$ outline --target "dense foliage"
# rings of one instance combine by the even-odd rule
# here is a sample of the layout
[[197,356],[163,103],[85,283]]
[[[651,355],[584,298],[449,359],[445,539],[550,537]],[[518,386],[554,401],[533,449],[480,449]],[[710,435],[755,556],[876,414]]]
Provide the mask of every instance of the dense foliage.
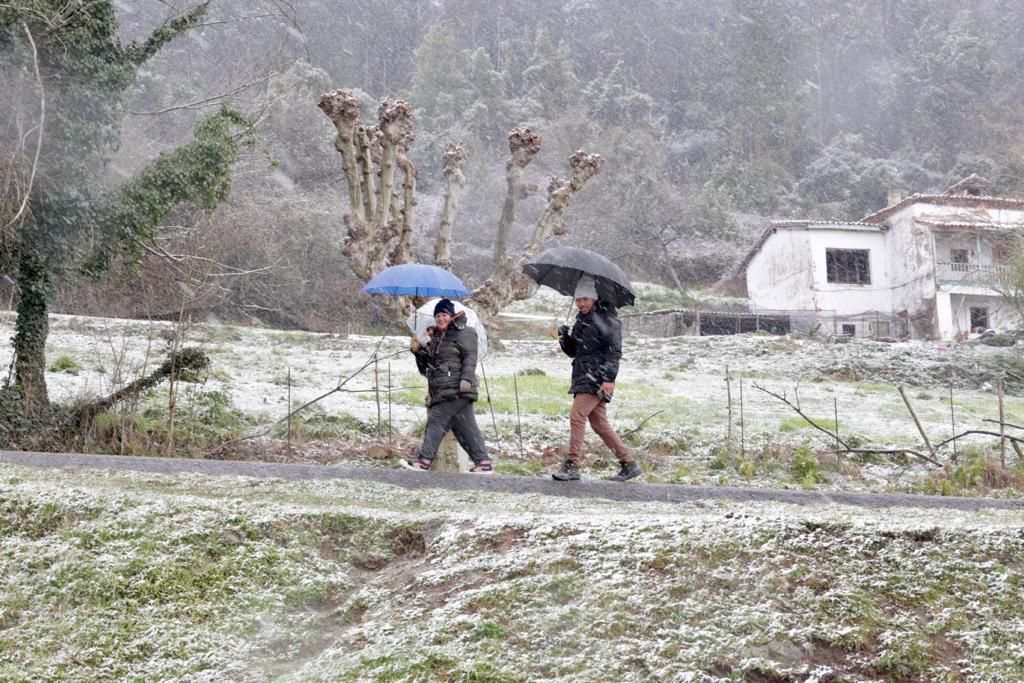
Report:
[[[246,15],[246,3],[225,0],[210,8],[219,22],[195,32],[206,43],[215,39],[219,49],[198,51],[181,42],[164,49],[133,89],[135,108],[154,111],[207,94],[212,86],[229,89],[223,56],[252,68],[235,78],[257,82],[245,94],[267,111],[263,130],[273,169],[253,158],[236,190],[247,199],[217,215],[208,233],[227,230],[233,241],[209,244],[219,260],[241,269],[275,268],[226,282],[219,295],[196,302],[201,309],[248,311],[274,324],[337,330],[347,313],[371,303],[337,296],[346,286],[337,245],[343,231],[337,195],[344,182],[332,146],[333,132],[314,110],[319,93],[342,86],[363,91],[368,115],[382,96],[407,97],[417,111],[417,139],[412,159],[419,169],[417,223],[426,230],[436,223],[441,186],[440,151],[448,140],[461,140],[469,146],[468,187],[455,224],[455,270],[474,285],[485,277],[500,208],[507,130],[527,124],[545,137],[541,156],[533,163],[532,180],[544,188],[547,174],[563,173],[565,156],[580,147],[602,154],[609,163],[570,213],[571,243],[588,243],[620,259],[632,275],[674,284],[711,282],[732,266],[768,217],[856,219],[885,205],[890,190],[906,193],[940,190],[974,171],[994,181],[996,193],[1014,193],[1023,177],[1016,132],[1021,85],[1016,76],[1024,59],[1014,28],[1024,16],[1017,5],[1001,0],[966,7],[953,1],[892,3],[887,1],[725,0],[644,3],[429,0],[308,2],[276,21],[229,21]],[[178,115],[125,130],[135,145],[174,139],[192,118]],[[543,203],[538,197],[523,203],[516,229],[522,241]],[[125,31],[140,33],[151,19],[142,11],[124,16]],[[148,306],[137,304],[122,313],[143,314]],[[240,246],[253,240],[265,250]],[[318,245],[311,263],[308,244]]]
[[[417,222],[425,231],[437,221],[441,190],[440,153],[447,140],[462,140],[469,148],[468,187],[455,222],[455,270],[474,287],[487,275],[503,189],[507,130],[524,124],[543,134],[544,146],[527,179],[544,188],[547,175],[563,173],[565,156],[581,147],[604,156],[608,163],[571,211],[569,243],[588,244],[620,259],[631,275],[675,285],[713,281],[735,263],[768,218],[856,219],[885,205],[891,189],[907,193],[940,190],[972,172],[993,180],[995,193],[1015,194],[1023,177],[1018,144],[1019,72],[1024,56],[1016,35],[1024,10],[1005,0],[990,0],[967,7],[953,2],[729,0],[629,3],[573,0],[477,3],[464,0],[417,0],[284,3],[220,0],[208,8],[208,22],[156,53],[124,93],[133,112],[171,111],[164,117],[131,116],[119,133],[123,149],[113,158],[117,169],[134,173],[159,150],[178,142],[197,119],[197,108],[174,108],[231,91],[261,111],[266,155],[248,159],[234,189],[239,200],[209,216],[175,215],[175,223],[189,229],[174,244],[179,252],[201,248],[230,276],[205,289],[190,284],[191,300],[172,302],[183,278],[163,263],[146,257],[144,281],[126,290],[58,286],[59,309],[102,314],[167,316],[181,307],[238,318],[245,314],[277,326],[338,330],[375,303],[350,295],[354,281],[339,267],[343,184],[330,125],[315,108],[320,93],[342,86],[362,91],[369,115],[382,96],[409,98],[419,123],[412,160],[419,168]],[[167,7],[153,0],[119,15],[121,37],[150,35]],[[543,204],[539,196],[523,202],[513,239],[523,240]]]
[[0,212],[4,227],[5,270],[10,269],[17,283],[18,293],[13,382],[3,388],[18,397],[26,417],[47,410],[44,349],[48,331],[47,316],[56,285],[79,265],[93,277],[104,274],[120,244],[132,251],[142,240],[153,236],[176,204],[195,201],[210,209],[226,197],[230,179],[229,168],[243,141],[233,131],[246,122],[239,113],[225,108],[197,125],[195,141],[166,153],[128,181],[119,184],[110,178],[108,163],[120,145],[124,97],[140,69],[167,42],[199,22],[208,6],[201,4],[173,18],[142,39],[122,43],[113,2],[71,5],[53,0],[26,0],[0,6],[0,72],[10,94],[4,140],[14,152],[6,171],[5,201]]

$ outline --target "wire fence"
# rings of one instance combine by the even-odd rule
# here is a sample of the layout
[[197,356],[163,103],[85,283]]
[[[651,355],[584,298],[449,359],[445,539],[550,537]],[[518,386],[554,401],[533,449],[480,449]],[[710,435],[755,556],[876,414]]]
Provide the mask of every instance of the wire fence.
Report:
[[698,306],[692,309],[672,309],[641,314],[624,315],[623,320],[627,333],[658,337],[687,336],[709,336],[764,332],[778,335],[813,332],[837,336],[880,338],[902,338],[910,336],[912,326],[916,321],[906,316],[894,315],[877,311],[869,311],[856,314],[841,314],[834,310],[783,310],[761,309],[737,311],[709,310]]

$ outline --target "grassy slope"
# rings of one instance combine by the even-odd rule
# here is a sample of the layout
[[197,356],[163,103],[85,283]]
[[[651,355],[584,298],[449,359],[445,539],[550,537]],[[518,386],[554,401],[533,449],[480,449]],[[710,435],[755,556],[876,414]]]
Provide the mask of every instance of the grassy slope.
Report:
[[711,504],[690,506],[644,505],[434,491],[414,493],[386,486],[342,481],[291,483],[245,479],[0,469],[0,680],[348,681],[867,680],[1024,680],[1024,515],[1004,512],[866,511],[833,506]]

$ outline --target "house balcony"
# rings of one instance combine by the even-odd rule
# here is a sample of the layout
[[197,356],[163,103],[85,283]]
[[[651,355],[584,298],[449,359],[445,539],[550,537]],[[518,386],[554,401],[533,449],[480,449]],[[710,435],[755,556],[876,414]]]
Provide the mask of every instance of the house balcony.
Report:
[[1008,274],[1008,269],[1004,266],[996,264],[988,264],[949,262],[936,262],[936,280],[938,285],[952,287],[968,287],[992,290],[1002,290],[1001,284]]

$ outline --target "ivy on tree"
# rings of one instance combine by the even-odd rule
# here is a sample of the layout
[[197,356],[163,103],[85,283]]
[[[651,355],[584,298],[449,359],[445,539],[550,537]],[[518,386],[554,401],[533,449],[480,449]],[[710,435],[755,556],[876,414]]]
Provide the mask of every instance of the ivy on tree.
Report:
[[5,425],[44,415],[50,409],[44,374],[48,307],[57,281],[77,266],[96,278],[103,275],[120,248],[136,254],[140,243],[154,235],[169,212],[178,204],[195,202],[210,210],[227,196],[230,186],[230,166],[242,146],[250,143],[246,118],[227,107],[197,123],[194,141],[159,156],[151,165],[119,187],[110,187],[103,179],[108,162],[119,146],[124,97],[142,65],[171,40],[195,26],[208,10],[208,1],[183,12],[143,39],[122,44],[113,2],[68,3],[57,0],[30,0],[0,5],[0,78],[7,88],[15,118],[35,122],[30,134],[9,142],[40,150],[38,154],[21,153],[15,172],[27,209],[13,222],[12,202],[0,203],[0,225],[11,223],[1,236],[19,289],[15,340],[14,383],[3,388],[2,408]]

